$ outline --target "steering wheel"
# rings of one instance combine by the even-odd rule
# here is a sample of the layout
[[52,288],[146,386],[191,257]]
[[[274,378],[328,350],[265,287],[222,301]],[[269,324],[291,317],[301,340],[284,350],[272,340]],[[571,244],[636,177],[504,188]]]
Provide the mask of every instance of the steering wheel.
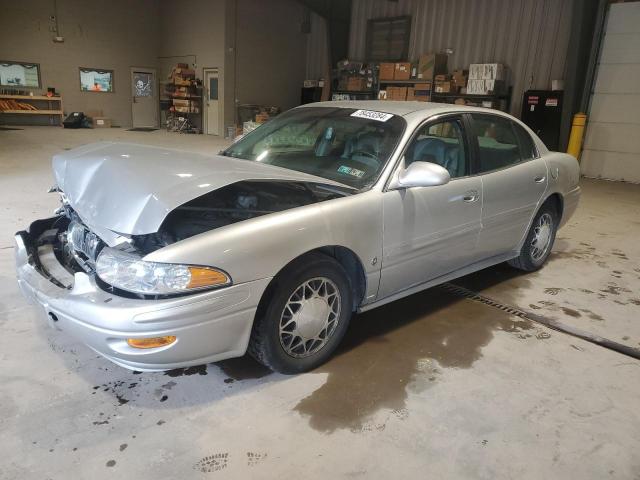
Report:
[[362,155],[373,159],[377,161],[379,161],[377,155],[374,153],[364,150],[354,150],[356,151],[351,152],[350,158],[353,158],[353,156],[358,155]]

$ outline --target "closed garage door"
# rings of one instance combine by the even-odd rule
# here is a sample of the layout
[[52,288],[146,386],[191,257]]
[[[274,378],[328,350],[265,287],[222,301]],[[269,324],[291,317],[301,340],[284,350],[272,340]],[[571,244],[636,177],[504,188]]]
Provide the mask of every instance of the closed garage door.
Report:
[[589,120],[582,157],[582,171],[585,176],[636,182],[640,182],[640,2],[611,5],[608,17],[589,114]]

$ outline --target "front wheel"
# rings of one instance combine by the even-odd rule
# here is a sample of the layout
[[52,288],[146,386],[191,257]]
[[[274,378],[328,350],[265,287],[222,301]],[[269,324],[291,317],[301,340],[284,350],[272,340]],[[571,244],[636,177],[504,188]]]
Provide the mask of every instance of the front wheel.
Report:
[[522,248],[519,256],[509,261],[510,265],[521,270],[530,272],[540,269],[545,263],[551,252],[557,231],[558,219],[558,214],[555,209],[551,204],[544,204],[536,215],[533,221]]
[[289,374],[298,373],[310,370],[324,363],[332,354],[344,336],[352,313],[352,296],[350,283],[347,275],[342,266],[332,258],[318,253],[295,263],[284,270],[276,279],[266,306],[256,319],[252,332],[248,351],[258,361],[274,371]]

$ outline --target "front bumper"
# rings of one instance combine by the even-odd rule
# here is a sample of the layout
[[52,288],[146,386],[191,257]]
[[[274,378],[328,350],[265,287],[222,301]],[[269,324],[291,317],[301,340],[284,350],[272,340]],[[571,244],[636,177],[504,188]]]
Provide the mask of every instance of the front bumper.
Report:
[[[124,298],[105,291],[98,287],[93,277],[85,273],[67,274],[69,278],[56,279],[52,271],[63,272],[62,264],[52,265],[52,255],[46,258],[47,266],[28,230],[15,235],[15,255],[18,283],[26,298],[41,309],[50,326],[68,333],[113,362],[126,368],[144,371],[159,371],[211,362],[244,355],[248,342],[258,303],[269,282],[269,278],[187,296],[156,300],[148,300]],[[137,349],[127,345],[126,338],[158,337],[175,335],[178,339],[170,345],[148,349]],[[33,224],[39,223],[37,230],[42,230],[42,220]]]

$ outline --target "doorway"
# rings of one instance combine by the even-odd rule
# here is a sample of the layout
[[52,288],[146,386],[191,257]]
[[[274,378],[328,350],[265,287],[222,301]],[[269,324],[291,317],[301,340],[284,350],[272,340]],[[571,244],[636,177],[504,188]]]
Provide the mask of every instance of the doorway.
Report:
[[152,68],[138,67],[131,67],[131,74],[132,110],[132,124],[133,128],[145,127],[158,128],[158,110],[159,106],[156,75],[156,70]]
[[204,75],[205,115],[205,132],[210,135],[220,135],[219,108],[220,108],[219,101],[219,68],[204,68],[203,71]]

